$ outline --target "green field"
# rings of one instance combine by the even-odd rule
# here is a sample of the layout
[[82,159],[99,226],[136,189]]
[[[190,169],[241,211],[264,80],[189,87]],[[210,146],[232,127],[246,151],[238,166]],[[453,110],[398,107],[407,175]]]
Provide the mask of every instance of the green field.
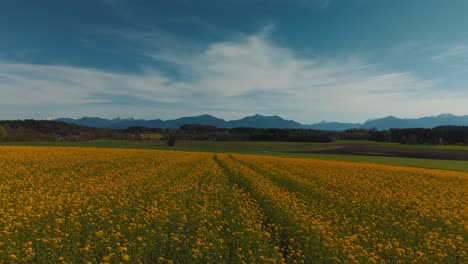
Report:
[[134,141],[98,140],[100,141],[78,142],[1,142],[0,146],[57,146],[80,147],[116,148],[129,149],[149,149],[199,152],[222,153],[234,153],[277,156],[316,158],[330,160],[340,160],[358,162],[368,162],[384,164],[407,166],[460,171],[468,171],[468,161],[437,160],[393,157],[351,155],[314,154],[312,153],[293,153],[295,152],[335,148],[345,144],[372,144],[391,147],[448,149],[457,150],[468,150],[468,147],[451,145],[445,146],[419,145],[402,145],[394,143],[384,143],[368,141],[347,141],[343,140],[330,143],[311,143],[289,142],[262,142],[242,141],[238,142],[234,141],[223,142],[203,141],[178,141],[174,147],[168,147],[165,141]]

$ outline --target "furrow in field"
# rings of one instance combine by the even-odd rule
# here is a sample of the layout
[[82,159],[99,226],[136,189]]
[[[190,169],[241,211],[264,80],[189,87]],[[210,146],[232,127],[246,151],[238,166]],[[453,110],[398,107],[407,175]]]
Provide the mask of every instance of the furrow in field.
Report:
[[282,231],[282,250],[285,256],[287,262],[291,262],[298,261],[308,263],[314,263],[331,262],[336,261],[335,256],[327,245],[328,236],[326,226],[317,215],[309,213],[305,202],[295,194],[290,192],[274,183],[266,177],[243,165],[230,156],[224,155],[219,155],[218,160],[221,166],[225,167],[232,183],[236,184],[250,194],[258,203],[270,221],[280,227]]
[[0,150],[0,175],[4,181],[0,182],[0,263],[88,263],[119,263],[123,262],[140,263],[283,263],[276,244],[278,240],[277,235],[266,227],[263,222],[264,217],[259,207],[246,193],[232,185],[225,174],[213,160],[211,154],[149,151],[109,150],[65,148],[13,148]]
[[[231,167],[224,162],[219,159],[217,155],[215,155],[213,160],[217,163],[218,167],[222,170],[232,189],[241,194],[245,201],[249,201],[250,206],[256,210],[260,223],[267,231],[270,235],[270,239],[271,247],[273,247],[277,253],[279,263],[283,263],[287,260],[291,263],[291,257],[288,257],[289,253],[293,247],[290,242],[290,239],[286,233],[282,230],[281,226],[274,222],[265,212],[262,208],[258,201],[253,198],[249,193],[245,184],[243,184],[235,177]],[[302,262],[300,258],[296,257],[295,261]],[[240,217],[244,217],[242,214]]]
[[[92,150],[58,149],[48,153],[41,149],[33,149],[26,153],[18,151],[14,157],[1,161],[5,180],[1,185],[7,190],[0,194],[2,220],[0,238],[0,251],[10,253],[11,260],[15,257],[22,262],[29,260],[36,262],[56,262],[61,257],[75,263],[88,261],[95,262],[117,261],[133,252],[144,244],[149,244],[145,241],[160,229],[167,221],[165,213],[171,208],[162,208],[157,206],[157,197],[166,191],[173,189],[181,177],[190,171],[203,158],[198,155],[189,156],[169,153],[165,156],[152,152],[104,151],[96,153]],[[48,170],[48,166],[58,169]],[[62,251],[63,256],[57,256]]]
[[159,252],[146,252],[151,256],[158,256],[166,261],[172,261],[179,263],[280,263],[281,259],[278,255],[278,251],[272,244],[272,234],[266,230],[262,223],[262,216],[260,211],[242,191],[231,186],[223,172],[211,158],[203,160],[198,164],[176,184],[176,188],[158,196],[158,205],[162,208],[169,208],[166,229],[161,232],[169,234],[160,244],[165,244],[163,248],[153,248],[153,251],[159,250]]
[[[339,248],[339,257],[345,260],[350,256],[364,262],[370,259],[396,262],[408,259],[416,259],[420,262],[438,262],[442,261],[459,262],[466,258],[466,243],[461,235],[466,232],[467,203],[465,198],[467,174],[460,173],[376,165],[366,165],[326,161],[268,158],[260,160],[252,156],[236,156],[242,163],[302,198],[307,204],[309,211],[321,216],[330,228],[330,237],[334,242],[334,248]],[[441,214],[441,209],[451,207],[452,211]]]
[[68,148],[2,147],[0,151],[0,263],[301,263],[467,263],[468,211],[468,174],[452,172],[360,163],[289,158],[183,152],[110,149]]

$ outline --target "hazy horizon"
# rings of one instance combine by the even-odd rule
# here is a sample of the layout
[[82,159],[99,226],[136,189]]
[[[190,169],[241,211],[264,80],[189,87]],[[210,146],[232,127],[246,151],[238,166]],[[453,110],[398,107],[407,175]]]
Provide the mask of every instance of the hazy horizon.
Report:
[[[458,117],[463,117],[468,115],[454,115],[450,113],[441,113],[441,114],[426,116],[408,117],[404,117],[391,115],[374,118],[370,118],[363,120],[355,122],[340,121],[332,120],[324,120],[312,122],[300,122],[296,120],[292,119],[287,119],[280,115],[273,115],[251,114],[249,115],[231,119],[224,118],[220,116],[208,114],[179,116],[174,118],[160,118],[156,117],[144,118],[138,118],[129,116],[127,117],[118,116],[114,117],[88,116],[73,117],[69,116],[64,116],[56,118],[36,119],[37,120],[44,120],[49,121],[63,119],[71,119],[78,120],[86,118],[96,118],[108,120],[142,120],[149,121],[154,120],[169,121],[178,119],[183,118],[191,118],[203,116],[210,116],[216,118],[221,119],[227,122],[239,120],[244,118],[257,116],[268,117],[279,117],[287,121],[294,121],[299,123],[303,125],[310,125],[324,123],[336,123],[363,124],[370,121],[392,117],[404,120],[407,119],[415,119],[435,117],[445,117],[449,116]],[[19,119],[22,120],[27,120],[25,119]]]

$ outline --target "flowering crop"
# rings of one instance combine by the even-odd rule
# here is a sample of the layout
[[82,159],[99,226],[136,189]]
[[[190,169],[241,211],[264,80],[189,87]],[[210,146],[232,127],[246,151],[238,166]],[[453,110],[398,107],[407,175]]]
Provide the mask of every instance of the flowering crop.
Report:
[[0,150],[0,263],[269,263],[467,263],[468,206],[466,194],[468,190],[468,173],[357,163],[289,158],[164,151],[75,148],[3,147]]

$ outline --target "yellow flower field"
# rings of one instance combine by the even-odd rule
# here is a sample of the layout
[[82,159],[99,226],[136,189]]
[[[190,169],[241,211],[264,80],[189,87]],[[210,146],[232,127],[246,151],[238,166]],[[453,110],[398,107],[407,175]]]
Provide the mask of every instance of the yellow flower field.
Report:
[[0,263],[468,263],[468,173],[359,163],[305,159],[226,154],[190,153],[170,151],[43,147],[0,147]]

